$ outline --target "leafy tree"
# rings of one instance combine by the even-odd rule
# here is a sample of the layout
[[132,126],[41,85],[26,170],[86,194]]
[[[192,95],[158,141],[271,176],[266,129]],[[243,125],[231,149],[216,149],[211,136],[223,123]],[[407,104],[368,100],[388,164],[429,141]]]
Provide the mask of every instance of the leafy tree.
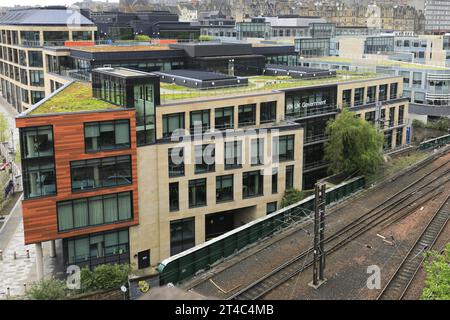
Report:
[[66,298],[66,285],[65,281],[60,280],[53,278],[49,278],[33,284],[27,292],[27,296],[31,299],[36,300],[58,300]]
[[105,290],[110,289],[117,288],[127,283],[128,279],[128,275],[130,271],[130,266],[125,264],[105,264],[95,267],[92,272],[86,267],[82,269],[81,274],[81,282],[83,291],[95,290]]
[[450,243],[446,245],[443,255],[436,251],[431,251],[426,254],[426,259],[424,263],[425,273],[426,271],[425,287],[422,294],[422,299],[427,300],[450,300]]
[[2,113],[0,113],[0,142],[4,142],[8,140],[9,138],[9,125],[6,116]]
[[333,173],[350,172],[357,172],[364,174],[375,172],[377,168],[383,161],[382,148],[384,139],[382,133],[378,131],[373,125],[357,116],[345,107],[340,114],[333,120],[328,123],[326,131],[330,138],[326,144],[325,149],[325,159],[331,163],[330,169]]
[[290,205],[298,202],[304,199],[305,198],[305,194],[304,192],[294,188],[286,190],[285,191],[281,203],[281,208],[283,208]]

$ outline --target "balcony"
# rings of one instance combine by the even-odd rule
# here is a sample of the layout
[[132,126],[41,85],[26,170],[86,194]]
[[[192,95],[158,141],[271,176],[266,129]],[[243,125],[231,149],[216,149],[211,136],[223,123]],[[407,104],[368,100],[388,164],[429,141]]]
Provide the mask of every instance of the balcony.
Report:
[[323,142],[327,140],[328,140],[329,135],[325,134],[326,133],[322,133],[317,135],[304,136],[304,146],[316,143]]
[[305,163],[303,167],[303,172],[309,171],[313,171],[313,170],[322,168],[327,166],[330,164],[324,159],[318,161],[307,163]]
[[294,119],[298,120],[298,119],[315,117],[327,114],[333,113],[337,113],[338,111],[337,106],[335,105],[324,105],[326,106],[314,107],[301,107],[298,111],[290,113],[286,113],[286,119],[292,120]]
[[22,40],[21,43],[22,46],[27,47],[40,47],[42,46],[39,40]]

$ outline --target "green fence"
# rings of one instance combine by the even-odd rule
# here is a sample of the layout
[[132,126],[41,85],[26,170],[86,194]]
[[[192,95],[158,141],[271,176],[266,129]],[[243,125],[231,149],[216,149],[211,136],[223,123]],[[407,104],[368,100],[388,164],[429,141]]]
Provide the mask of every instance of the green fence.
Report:
[[422,150],[423,150],[431,148],[438,147],[448,144],[450,144],[450,134],[446,135],[431,139],[425,141],[421,143],[420,142],[419,149]]
[[[228,232],[218,237],[164,260],[158,265],[158,269],[160,277],[160,284],[177,283],[192,276],[200,270],[207,269],[215,262],[222,258],[227,257],[247,246],[259,240],[267,237],[282,229],[287,227],[303,219],[313,211],[314,207],[314,195],[312,195],[297,203],[279,210],[267,216],[260,218],[245,225]],[[326,195],[326,203],[330,204],[350,195],[365,187],[365,181],[364,177],[358,177],[327,190]]]

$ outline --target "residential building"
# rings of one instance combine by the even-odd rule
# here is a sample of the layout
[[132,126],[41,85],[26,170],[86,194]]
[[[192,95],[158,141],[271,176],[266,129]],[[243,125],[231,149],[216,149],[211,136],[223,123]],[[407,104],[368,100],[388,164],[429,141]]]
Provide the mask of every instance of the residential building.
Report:
[[450,31],[450,1],[446,0],[425,0],[425,8],[424,12],[425,16],[425,32],[431,34],[443,34]]

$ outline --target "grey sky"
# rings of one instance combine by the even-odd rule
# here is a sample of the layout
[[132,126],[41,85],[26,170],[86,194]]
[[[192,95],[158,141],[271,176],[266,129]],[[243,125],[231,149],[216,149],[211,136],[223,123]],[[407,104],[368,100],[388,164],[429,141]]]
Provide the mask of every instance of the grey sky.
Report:
[[[3,6],[25,5],[39,5],[43,6],[50,5],[70,5],[78,1],[76,0],[0,0],[0,7]],[[117,2],[120,0],[109,0],[109,2]],[[107,0],[102,0],[105,1]]]

